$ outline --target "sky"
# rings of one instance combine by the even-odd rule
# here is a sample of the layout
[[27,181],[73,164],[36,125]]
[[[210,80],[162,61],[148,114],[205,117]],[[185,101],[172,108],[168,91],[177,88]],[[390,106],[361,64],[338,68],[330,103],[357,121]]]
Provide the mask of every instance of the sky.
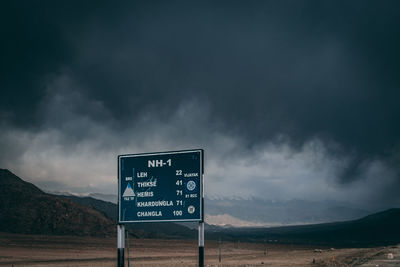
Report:
[[0,152],[0,167],[9,169],[21,177],[46,189],[80,193],[93,192],[117,194],[117,155],[122,154],[201,148],[205,150],[205,195],[210,198],[220,197],[261,198],[269,200],[285,200],[302,199],[311,201],[340,200],[365,209],[374,210],[400,206],[400,17],[400,2],[395,1],[91,1],[2,1],[0,11]]

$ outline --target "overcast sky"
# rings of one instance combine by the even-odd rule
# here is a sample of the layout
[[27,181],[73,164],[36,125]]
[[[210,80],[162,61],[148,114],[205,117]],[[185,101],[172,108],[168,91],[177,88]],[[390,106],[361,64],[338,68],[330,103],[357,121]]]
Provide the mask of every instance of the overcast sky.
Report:
[[0,89],[0,168],[7,168],[23,178],[50,190],[68,190],[78,192],[98,192],[116,194],[117,154],[200,148],[205,149],[206,193],[208,197],[255,197],[278,200],[302,199],[315,201],[330,200],[346,201],[370,210],[400,206],[400,1],[296,1],[214,1],[205,3],[164,1],[2,1],[0,9]]

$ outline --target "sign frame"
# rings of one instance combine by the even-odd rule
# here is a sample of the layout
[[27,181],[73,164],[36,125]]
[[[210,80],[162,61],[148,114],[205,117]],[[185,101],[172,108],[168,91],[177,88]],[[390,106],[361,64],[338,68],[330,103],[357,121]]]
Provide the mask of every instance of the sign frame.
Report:
[[[141,223],[176,222],[197,222],[204,223],[204,149],[191,149],[189,150],[183,150],[160,152],[143,153],[131,154],[125,154],[119,155],[117,160],[118,164],[118,219],[117,217],[118,224],[137,223]],[[189,153],[196,153],[196,152],[200,153],[199,178],[199,197],[198,195],[200,209],[199,214],[199,218],[189,219],[181,219],[177,218],[171,219],[154,219],[132,220],[121,220],[121,196],[122,192],[121,185],[121,159],[125,158],[142,157],[160,156],[169,155],[173,155]]]

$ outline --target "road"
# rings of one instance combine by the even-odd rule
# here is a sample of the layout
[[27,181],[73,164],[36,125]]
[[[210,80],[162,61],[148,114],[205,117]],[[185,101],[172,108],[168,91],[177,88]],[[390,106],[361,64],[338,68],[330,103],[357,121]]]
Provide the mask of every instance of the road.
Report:
[[[389,267],[400,266],[400,246],[396,246],[394,247],[388,247],[382,254],[378,255],[368,262],[361,265],[359,266],[366,267]],[[394,257],[393,259],[388,259],[388,253],[392,253]]]

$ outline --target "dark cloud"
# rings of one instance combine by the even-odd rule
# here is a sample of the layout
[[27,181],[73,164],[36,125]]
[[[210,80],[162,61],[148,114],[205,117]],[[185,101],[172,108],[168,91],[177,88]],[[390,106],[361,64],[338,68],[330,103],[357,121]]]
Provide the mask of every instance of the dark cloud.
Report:
[[[377,2],[373,1],[294,1],[190,3],[186,2],[126,2],[88,1],[42,2],[19,1],[3,4],[1,20],[1,79],[0,118],[7,127],[21,130],[33,128],[39,133],[53,130],[62,131],[61,143],[73,148],[94,138],[99,131],[107,132],[110,142],[101,142],[104,148],[121,148],[120,139],[138,130],[139,124],[144,123],[160,135],[183,140],[183,144],[210,144],[214,136],[227,136],[226,142],[232,138],[240,141],[240,148],[234,148],[240,154],[257,153],[269,143],[289,145],[293,153],[303,153],[304,147],[314,140],[321,140],[328,156],[347,159],[335,172],[336,181],[346,185],[367,177],[372,163],[381,162],[380,173],[384,169],[397,170],[394,176],[399,177],[400,119],[400,52],[399,15],[400,7],[398,1]],[[165,122],[182,128],[182,132],[175,132],[166,126],[153,126]]]
[[116,119],[130,118],[142,110],[153,109],[160,116],[167,116],[176,109],[176,104],[193,97],[209,104],[216,117],[222,118],[228,127],[248,136],[250,142],[255,143],[283,133],[301,142],[316,135],[325,136],[341,143],[345,146],[368,155],[388,153],[397,143],[400,130],[398,125],[399,107],[396,101],[399,97],[399,54],[396,47],[400,44],[396,11],[399,5],[357,4],[340,3],[334,5],[317,2],[306,2],[290,6],[285,4],[245,5],[241,4],[196,6],[163,4],[150,7],[132,7],[133,14],[123,14],[113,22],[98,20],[86,27],[72,43],[78,53],[76,60],[70,65],[71,75],[83,83],[87,94],[101,101],[114,115]]

